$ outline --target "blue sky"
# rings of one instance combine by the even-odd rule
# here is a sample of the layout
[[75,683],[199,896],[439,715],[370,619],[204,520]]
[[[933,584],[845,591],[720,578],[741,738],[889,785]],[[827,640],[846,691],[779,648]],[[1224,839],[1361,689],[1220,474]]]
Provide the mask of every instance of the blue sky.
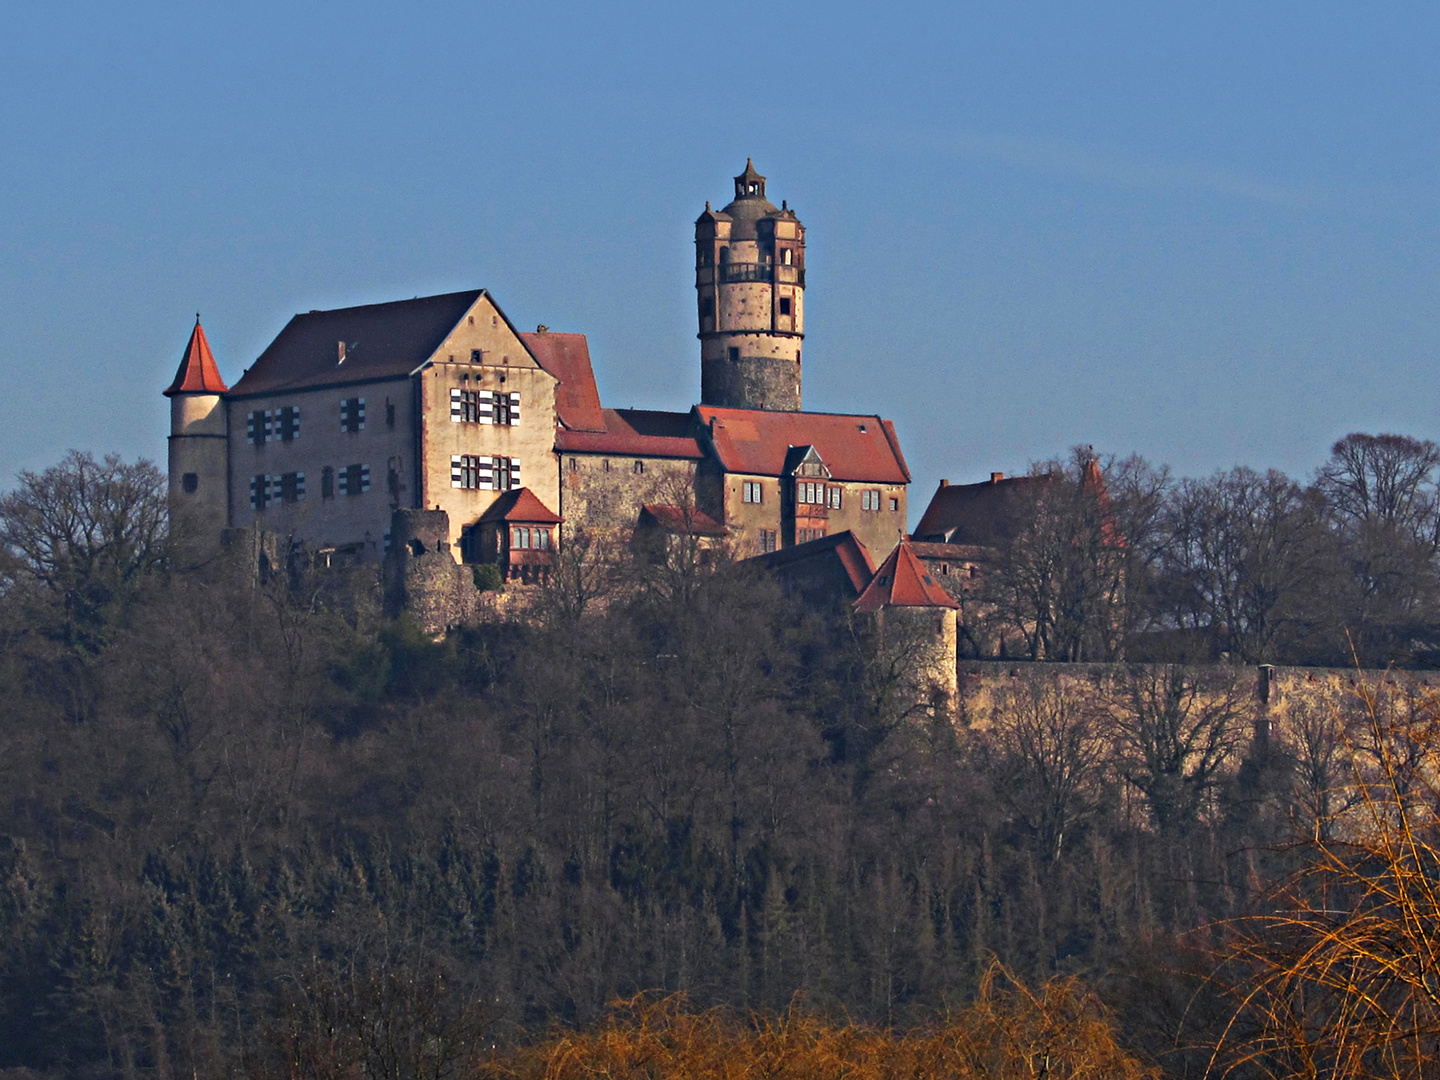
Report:
[[1137,452],[1189,475],[1243,463],[1307,476],[1348,430],[1391,430],[1439,440],[1440,7],[1416,3],[993,3],[698,5],[680,3],[0,4],[0,487],[77,447],[164,459],[167,385],[198,309],[225,374],[232,382],[294,312],[487,286],[518,325],[586,332],[607,405],[684,409],[699,396],[690,229],[706,198],[722,205],[748,154],[809,228],[805,397],[809,409],[880,412],[896,421],[915,476],[915,514],[941,476],[968,482],[1088,443],[1105,453]]

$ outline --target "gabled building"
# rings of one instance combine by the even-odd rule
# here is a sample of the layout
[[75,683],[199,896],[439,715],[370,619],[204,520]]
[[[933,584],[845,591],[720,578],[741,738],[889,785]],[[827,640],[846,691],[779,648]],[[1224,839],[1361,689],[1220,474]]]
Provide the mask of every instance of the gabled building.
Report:
[[801,404],[805,230],[789,206],[775,207],[765,198],[765,181],[748,162],[724,211],[705,211],[695,225],[702,403],[684,412],[606,409],[601,403],[584,335],[518,331],[485,289],[296,315],[232,387],[225,386],[198,320],[172,386],[171,497],[174,517],[200,536],[218,537],[225,529],[263,530],[322,561],[380,562],[396,510],[443,511],[448,523],[447,549],[468,561],[499,562],[510,579],[541,580],[565,529],[612,530],[629,536],[642,521],[653,531],[675,520],[708,521],[743,554],[777,549],[851,529],[876,551],[888,551],[904,529],[909,472],[892,425],[878,416],[804,413]]

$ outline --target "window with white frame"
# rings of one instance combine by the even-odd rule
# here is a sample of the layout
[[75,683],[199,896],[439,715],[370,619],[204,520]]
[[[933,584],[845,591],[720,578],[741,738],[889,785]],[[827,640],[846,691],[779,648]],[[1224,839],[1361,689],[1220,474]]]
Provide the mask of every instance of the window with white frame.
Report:
[[879,511],[881,508],[881,492],[877,489],[866,489],[861,491],[861,507],[862,511]]
[[358,495],[369,490],[370,484],[370,470],[368,464],[349,464],[339,471],[340,488],[345,495]]
[[776,530],[762,529],[759,532],[759,549],[761,553],[773,552],[778,548],[778,534]]
[[505,491],[522,486],[520,479],[520,462],[518,458],[495,457],[470,455],[451,455],[451,483],[453,488]]
[[298,438],[300,430],[300,408],[296,406],[288,406],[275,410],[272,414],[272,429],[273,437],[281,441],[292,441]]
[[303,472],[290,472],[271,478],[273,497],[285,503],[295,503],[303,500],[305,493],[305,476]]
[[842,488],[836,486],[832,486],[827,489],[827,502],[830,509],[841,509],[843,496]]
[[363,430],[365,423],[365,398],[357,398],[343,399],[340,406],[340,422],[341,430],[347,432],[357,432]]
[[271,433],[271,415],[268,411],[259,410],[250,412],[247,416],[246,427],[246,439],[257,446],[263,445],[269,438]]
[[742,498],[744,503],[759,504],[763,503],[763,484],[759,481],[745,481],[743,484],[743,493]]
[[269,502],[271,497],[270,477],[263,474],[252,476],[250,482],[250,506],[257,511],[265,509]]
[[796,499],[797,503],[811,505],[825,505],[825,484],[808,481],[798,481],[796,487],[797,494]]
[[797,543],[803,543],[822,538],[826,536],[826,530],[823,528],[801,528],[797,530]]

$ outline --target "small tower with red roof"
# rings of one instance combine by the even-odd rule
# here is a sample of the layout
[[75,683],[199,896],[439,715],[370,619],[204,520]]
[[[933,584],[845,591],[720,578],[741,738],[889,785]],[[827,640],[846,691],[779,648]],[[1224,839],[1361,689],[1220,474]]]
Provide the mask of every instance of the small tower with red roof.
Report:
[[171,401],[171,431],[168,449],[170,529],[173,540],[191,553],[198,556],[218,543],[221,531],[229,525],[228,490],[228,425],[223,396],[227,391],[198,316],[173,383],[163,392]]

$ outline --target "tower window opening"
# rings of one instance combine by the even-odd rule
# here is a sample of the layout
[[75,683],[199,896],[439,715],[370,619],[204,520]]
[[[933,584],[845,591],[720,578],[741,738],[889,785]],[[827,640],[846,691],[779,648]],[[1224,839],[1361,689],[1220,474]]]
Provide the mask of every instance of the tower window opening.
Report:
[[782,264],[788,266],[793,265],[793,249],[789,248],[785,248],[782,252]]
[[779,309],[781,315],[788,316],[792,314],[792,302],[789,297],[779,299]]
[[711,296],[705,296],[701,302],[701,316],[707,318],[713,317],[714,313],[714,298]]
[[728,355],[728,359],[732,362],[738,362],[740,358],[740,351],[738,347],[732,346],[727,349]]
[[195,473],[184,473],[182,479],[182,487],[184,492],[188,494],[192,494],[196,492],[198,488],[198,475]]

